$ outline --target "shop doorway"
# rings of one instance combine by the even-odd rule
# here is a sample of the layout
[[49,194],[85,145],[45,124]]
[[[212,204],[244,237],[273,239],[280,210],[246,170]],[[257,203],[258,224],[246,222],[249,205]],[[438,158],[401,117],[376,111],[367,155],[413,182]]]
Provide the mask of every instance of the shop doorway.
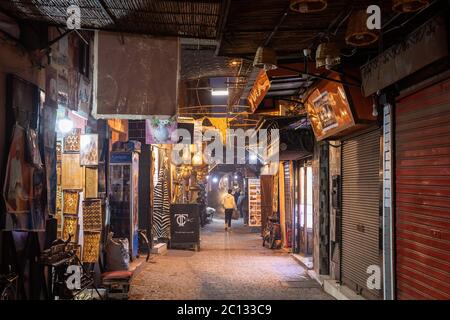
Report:
[[313,189],[312,184],[313,180],[312,167],[310,162],[294,162],[294,231],[293,229],[294,236],[294,243],[293,245],[294,253],[298,253],[307,256],[311,256],[313,252]]

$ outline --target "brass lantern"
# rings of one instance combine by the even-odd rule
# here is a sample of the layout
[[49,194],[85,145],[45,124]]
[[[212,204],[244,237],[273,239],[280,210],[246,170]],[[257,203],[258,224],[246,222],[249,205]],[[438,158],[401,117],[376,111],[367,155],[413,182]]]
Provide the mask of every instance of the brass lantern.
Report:
[[330,69],[334,66],[340,64],[341,60],[340,56],[340,52],[335,43],[333,42],[326,42],[319,44],[319,45],[316,52],[316,66],[317,68],[326,67],[326,69]]
[[429,5],[430,1],[428,0],[394,0],[393,3],[393,10],[404,13],[414,12],[419,10]]
[[308,13],[319,12],[325,10],[327,7],[327,1],[325,0],[291,0],[290,2],[290,6],[291,10],[302,13]]
[[254,67],[266,70],[267,71],[272,70],[277,68],[277,58],[276,53],[272,48],[266,47],[258,47],[254,60],[253,65]]
[[368,16],[366,10],[360,10],[352,13],[352,15],[350,16],[345,39],[347,44],[352,46],[361,47],[370,45],[378,40],[378,32],[375,30],[371,30],[367,28],[367,24]]

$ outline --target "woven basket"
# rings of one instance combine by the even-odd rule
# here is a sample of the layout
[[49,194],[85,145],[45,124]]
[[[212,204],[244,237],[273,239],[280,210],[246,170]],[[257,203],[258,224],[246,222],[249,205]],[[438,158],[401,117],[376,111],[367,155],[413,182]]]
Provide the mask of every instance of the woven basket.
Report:
[[327,7],[327,1],[325,0],[291,0],[290,3],[290,7],[292,11],[303,13],[308,13],[319,12],[325,10]]
[[429,5],[430,1],[431,0],[394,0],[393,3],[393,10],[396,11],[404,13],[414,12],[419,10]]
[[368,13],[364,10],[360,10],[353,13],[350,17],[345,38],[348,45],[359,47],[367,46],[377,41],[378,39],[378,32],[375,30],[368,30],[367,25]]
[[340,52],[335,43],[331,42],[327,42],[325,43],[321,43],[318,47],[316,53],[316,67],[319,68],[324,67],[329,68],[332,66],[340,64]]
[[254,67],[267,70],[272,70],[277,68],[277,58],[276,53],[272,48],[266,47],[258,47],[253,64]]

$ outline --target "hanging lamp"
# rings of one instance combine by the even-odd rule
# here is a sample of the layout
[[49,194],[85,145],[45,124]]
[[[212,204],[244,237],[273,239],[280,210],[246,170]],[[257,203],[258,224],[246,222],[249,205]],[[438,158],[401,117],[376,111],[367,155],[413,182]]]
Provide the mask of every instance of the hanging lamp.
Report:
[[290,6],[291,10],[302,13],[308,13],[319,12],[325,10],[327,7],[327,1],[325,0],[290,0]]
[[422,9],[430,4],[430,0],[394,0],[393,3],[393,10],[396,11],[404,13],[414,12],[419,10]]
[[256,54],[254,59],[253,66],[257,68],[263,69],[266,71],[272,70],[277,68],[277,58],[276,53],[272,48],[266,47],[258,47]]
[[325,67],[326,69],[330,69],[334,66],[340,64],[341,60],[340,56],[340,52],[336,45],[336,43],[332,42],[325,42],[318,45],[316,53],[316,67],[318,68]]
[[379,36],[377,31],[368,29],[367,26],[368,15],[366,10],[359,10],[352,13],[349,19],[345,40],[348,45],[359,47],[367,46],[377,41]]

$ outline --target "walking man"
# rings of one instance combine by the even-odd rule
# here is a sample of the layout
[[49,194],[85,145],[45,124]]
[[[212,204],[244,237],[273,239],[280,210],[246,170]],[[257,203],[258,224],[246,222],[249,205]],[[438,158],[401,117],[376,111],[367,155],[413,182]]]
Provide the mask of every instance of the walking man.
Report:
[[231,222],[234,209],[235,210],[237,210],[236,203],[233,195],[232,194],[232,189],[229,189],[227,194],[223,197],[222,204],[225,209],[225,231],[232,228],[231,227]]

